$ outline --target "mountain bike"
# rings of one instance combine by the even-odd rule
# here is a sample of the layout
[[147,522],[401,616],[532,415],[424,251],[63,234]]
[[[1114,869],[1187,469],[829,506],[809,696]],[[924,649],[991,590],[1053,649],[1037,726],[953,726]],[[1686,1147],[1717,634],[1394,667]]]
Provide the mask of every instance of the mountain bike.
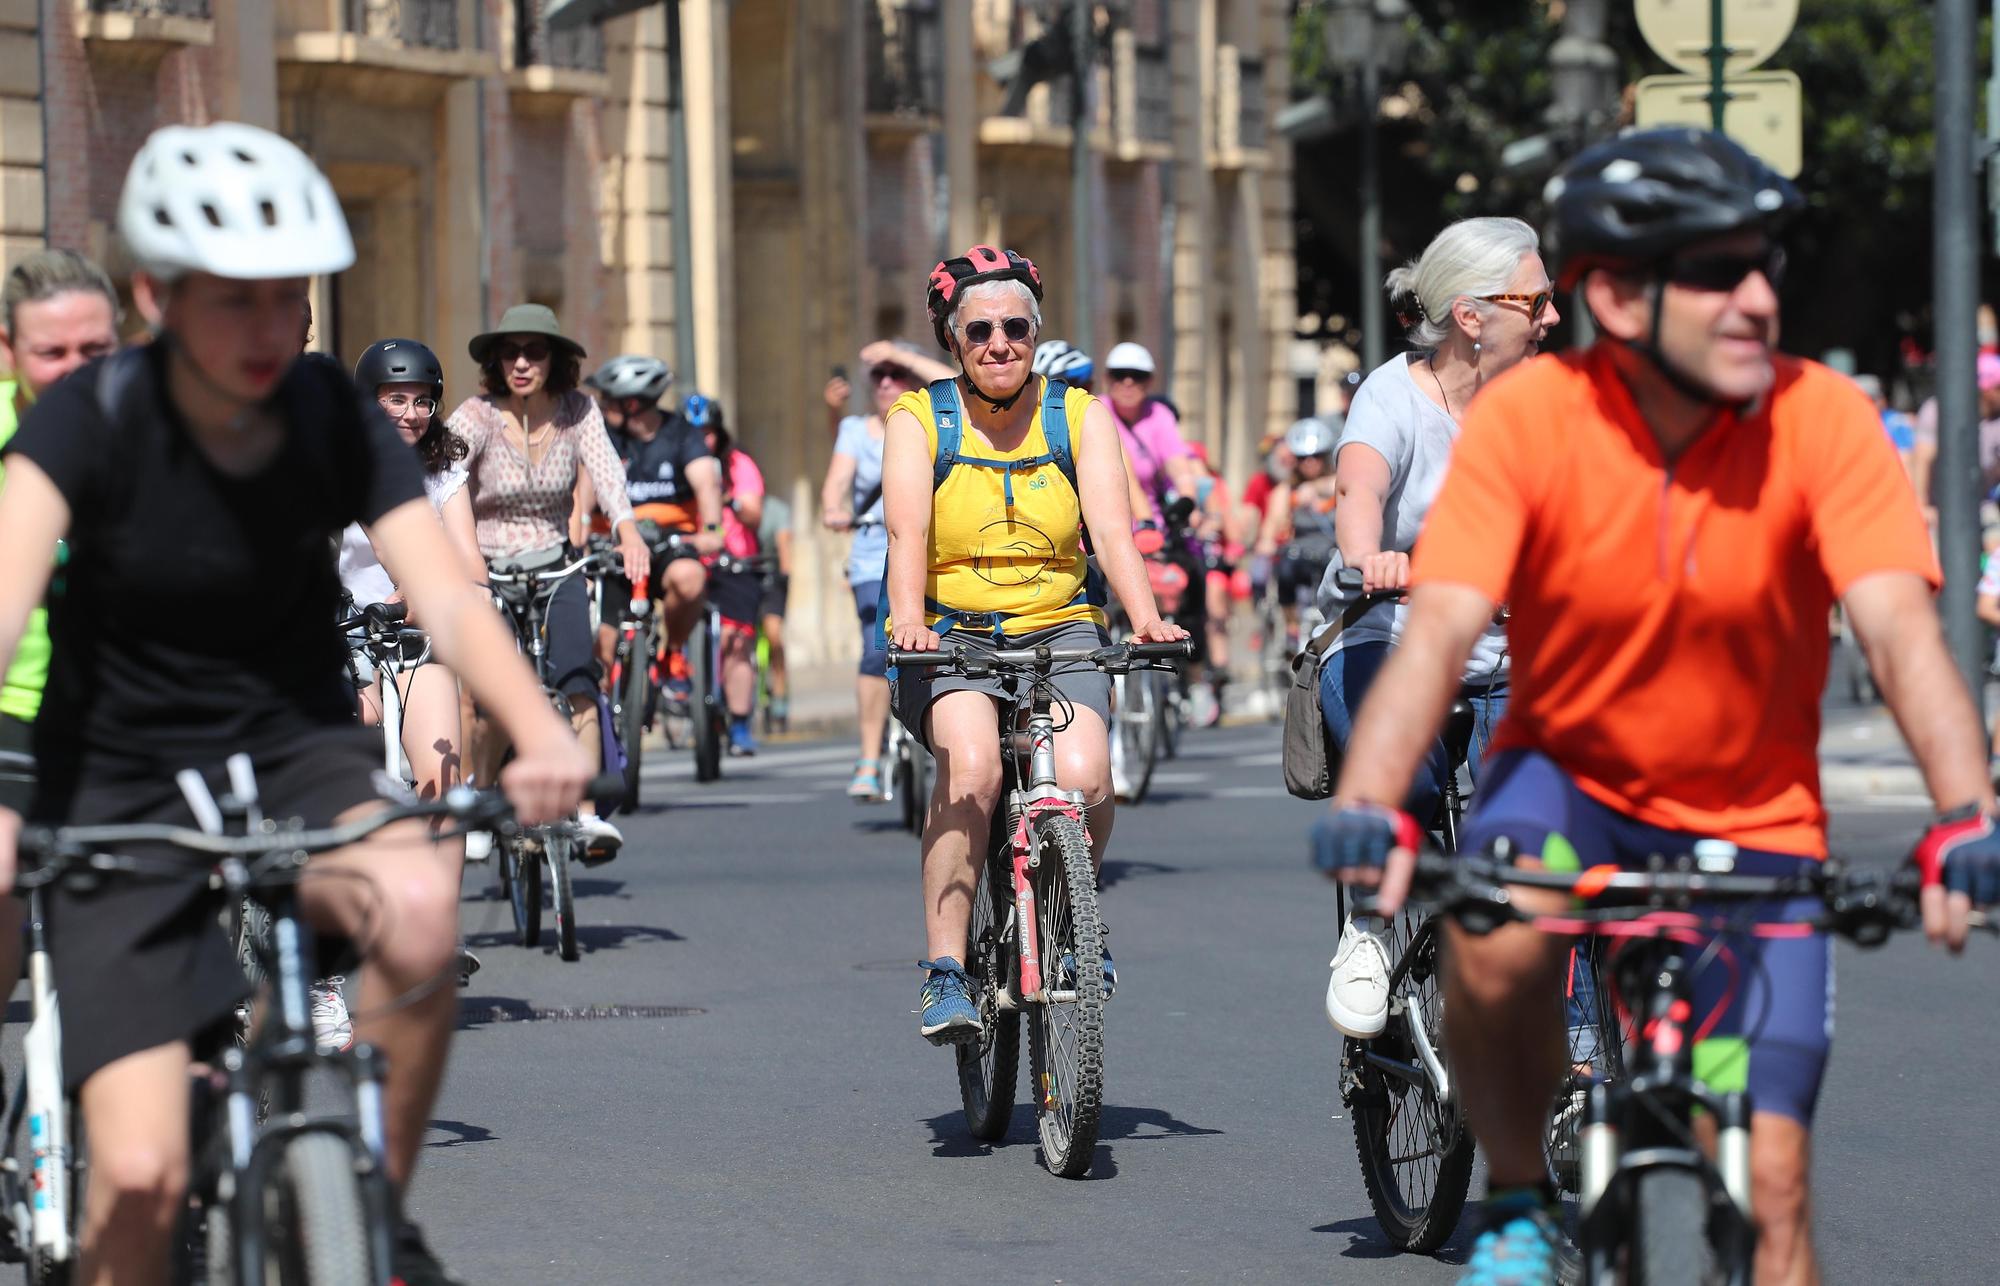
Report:
[[[6,1148],[0,1156],[0,1260],[25,1264],[29,1286],[56,1286],[69,1280],[76,1262],[83,1177],[76,1118],[63,1086],[59,1005],[46,939],[43,897],[40,887],[30,887],[26,893],[25,959],[30,1017],[22,1049],[23,1073],[10,1096],[0,1130]],[[0,774],[14,781],[33,784],[35,765],[31,756],[0,752]]]
[[[567,963],[579,959],[572,876],[572,863],[580,859],[582,843],[575,817],[562,821],[516,830],[494,847],[496,876],[502,899],[509,901],[518,937],[523,947],[536,948],[541,941],[545,891],[555,924],[558,956]],[[562,550],[550,550],[516,559],[495,560],[488,571],[497,606],[512,623],[550,702],[566,724],[572,719],[569,699],[555,688],[547,655],[547,608],[556,590],[568,577],[586,573],[602,575],[622,570],[615,554],[597,549],[561,566]],[[622,772],[607,796],[594,787],[592,798],[622,798],[625,788]]]
[[[173,1271],[175,1280],[223,1286],[255,1286],[274,1277],[290,1286],[388,1286],[396,1210],[387,1175],[382,1057],[367,1044],[333,1052],[318,1048],[309,1016],[308,980],[315,976],[313,931],[301,917],[298,882],[313,876],[308,857],[346,847],[404,819],[448,817],[481,828],[504,824],[509,808],[499,795],[459,787],[440,800],[393,807],[352,823],[315,830],[270,821],[243,835],[223,835],[196,828],[146,824],[26,829],[19,851],[37,864],[17,877],[16,888],[33,891],[59,879],[81,888],[111,877],[194,883],[219,893],[232,905],[247,899],[266,911],[274,928],[261,963],[271,994],[260,1021],[194,1075],[188,1212]],[[308,1106],[305,1087],[331,1071],[349,1091],[338,1111]],[[232,799],[247,812],[255,808],[255,789],[246,758],[231,764]],[[108,850],[139,843],[170,846],[202,862],[145,858]]]
[[1030,1085],[1036,1104],[1043,1165],[1058,1177],[1077,1178],[1089,1172],[1099,1130],[1104,1075],[1105,935],[1081,792],[1064,790],[1057,782],[1054,746],[1061,700],[1049,680],[1081,666],[1119,673],[1184,659],[1192,653],[1189,642],[1117,644],[1085,648],[1034,647],[973,653],[961,645],[923,653],[890,648],[889,665],[946,667],[971,677],[1001,676],[1012,680],[1014,718],[1002,742],[1012,786],[996,809],[982,876],[976,881],[964,964],[983,1026],[980,1040],[956,1046],[957,1072],[968,1126],[975,1137],[992,1141],[1003,1136],[1012,1112],[1018,1066],[1020,1012],[1030,1015]]
[[[1601,867],[1572,872],[1521,869],[1489,855],[1420,858],[1412,892],[1477,934],[1514,922],[1566,937],[1591,929],[1614,941],[1608,974],[1630,1026],[1626,1055],[1630,1076],[1591,1085],[1580,1119],[1579,1218],[1582,1281],[1591,1286],[1626,1280],[1646,1286],[1687,1286],[1718,1281],[1749,1283],[1755,1242],[1751,1200],[1750,1132],[1753,1104],[1748,1092],[1716,1092],[1695,1080],[1694,1056],[1703,1031],[1691,1028],[1695,975],[1709,960],[1728,955],[1728,936],[1778,938],[1825,930],[1867,948],[1881,945],[1892,933],[1919,927],[1918,878],[1913,869],[1852,871],[1835,859],[1798,875],[1766,876],[1737,873],[1735,844],[1698,840],[1687,854],[1654,856],[1643,871]],[[1510,890],[1519,887],[1551,890],[1575,899],[1572,909],[1551,916],[1524,912]],[[1798,920],[1776,917],[1756,903],[1816,899],[1821,910]],[[1718,1127],[1712,1159],[1696,1138],[1695,1114],[1706,1113]]]
[[396,679],[429,661],[432,648],[427,633],[403,626],[408,610],[406,603],[373,603],[337,622],[335,629],[350,639],[350,670],[360,688],[362,675],[379,675],[385,773],[409,787],[416,783],[403,743],[404,690]]
[[[620,620],[608,682],[614,728],[624,756],[622,807],[629,812],[639,805],[644,738],[659,716],[666,670],[663,642],[653,603],[643,588],[635,588]],[[651,519],[641,519],[637,525],[657,565],[677,559],[698,556],[680,533],[661,530]],[[610,556],[617,548],[606,537],[594,537],[592,551]],[[608,612],[609,605],[600,603],[600,619]]]
[[898,804],[901,825],[913,835],[921,836],[927,820],[927,812],[935,777],[935,760],[921,742],[905,728],[892,714],[886,722],[883,757],[889,767],[883,778],[883,802]]
[[[1169,715],[1166,709],[1174,672],[1142,667],[1133,671],[1112,673],[1111,751],[1114,781],[1123,781],[1126,790],[1121,797],[1128,804],[1141,804],[1149,793],[1151,781],[1165,750]],[[1106,608],[1109,631],[1114,638],[1131,632],[1121,607],[1115,604]]]
[[[726,623],[712,594],[705,599],[704,609],[683,647],[690,671],[689,715],[692,725],[691,741],[697,782],[706,783],[719,780],[730,715],[723,687],[723,647],[726,630],[737,628]],[[726,574],[760,575],[772,562],[768,557],[739,558],[723,552],[706,562],[711,576]]]

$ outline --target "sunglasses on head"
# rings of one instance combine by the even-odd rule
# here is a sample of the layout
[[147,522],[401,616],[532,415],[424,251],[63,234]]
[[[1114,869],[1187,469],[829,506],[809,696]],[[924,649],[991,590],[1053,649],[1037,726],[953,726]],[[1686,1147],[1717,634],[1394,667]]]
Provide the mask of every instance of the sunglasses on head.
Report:
[[[1016,316],[1003,319],[998,328],[1009,342],[1015,344],[1026,343],[1032,331],[1032,323],[1028,318]],[[962,331],[965,341],[976,346],[984,346],[991,342],[996,327],[993,322],[983,319],[976,319],[965,323]]]
[[907,382],[910,378],[909,372],[903,367],[887,364],[880,364],[871,368],[869,376],[872,383],[878,383],[888,380]]
[[1675,258],[1668,262],[1665,276],[1673,284],[1694,290],[1720,292],[1734,291],[1752,272],[1761,272],[1774,290],[1781,287],[1787,267],[1787,253],[1781,245],[1772,245],[1754,253],[1719,253]]
[[1127,382],[1143,384],[1150,382],[1151,375],[1147,372],[1125,369],[1114,369],[1107,372],[1108,378],[1113,383]]
[[1532,322],[1538,321],[1554,298],[1554,293],[1551,289],[1529,294],[1514,293],[1479,296],[1482,301],[1501,303],[1518,303],[1526,305],[1528,319]]
[[495,351],[498,360],[503,364],[510,364],[524,356],[530,363],[538,363],[548,359],[551,350],[548,344],[539,340],[534,340],[523,343],[503,342],[497,345]]

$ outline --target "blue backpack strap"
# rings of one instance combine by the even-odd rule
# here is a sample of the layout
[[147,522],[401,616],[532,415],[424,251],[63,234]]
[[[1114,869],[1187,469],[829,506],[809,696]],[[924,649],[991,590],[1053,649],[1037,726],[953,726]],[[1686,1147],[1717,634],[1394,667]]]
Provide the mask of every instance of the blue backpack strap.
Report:
[[1049,454],[1070,484],[1073,491],[1078,491],[1078,480],[1066,411],[1066,396],[1071,386],[1063,380],[1050,378],[1046,384],[1042,401],[1042,426]]
[[934,461],[934,491],[942,485],[959,459],[963,433],[962,418],[955,378],[936,381],[929,386],[937,443]]

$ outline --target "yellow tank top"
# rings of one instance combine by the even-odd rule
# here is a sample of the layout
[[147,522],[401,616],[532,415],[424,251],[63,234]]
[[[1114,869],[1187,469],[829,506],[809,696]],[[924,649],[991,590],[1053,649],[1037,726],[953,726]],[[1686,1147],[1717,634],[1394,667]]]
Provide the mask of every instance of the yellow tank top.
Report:
[[[996,449],[969,423],[965,425],[958,464],[934,492],[925,594],[930,603],[966,612],[996,613],[1006,618],[1009,637],[1076,621],[1106,623],[1102,610],[1082,600],[1086,568],[1079,498],[1061,468],[1052,461],[1011,472],[1013,504],[1006,503],[1008,471],[966,462],[967,457],[1014,462],[1048,454],[1038,397],[1034,416],[1021,445],[1009,453]],[[937,449],[937,428],[928,388],[902,394],[889,413],[909,411],[924,429],[934,461]],[[1064,402],[1074,456],[1079,455],[1086,410],[1096,399],[1084,390],[1070,388]],[[937,624],[939,612],[926,611],[927,624]]]

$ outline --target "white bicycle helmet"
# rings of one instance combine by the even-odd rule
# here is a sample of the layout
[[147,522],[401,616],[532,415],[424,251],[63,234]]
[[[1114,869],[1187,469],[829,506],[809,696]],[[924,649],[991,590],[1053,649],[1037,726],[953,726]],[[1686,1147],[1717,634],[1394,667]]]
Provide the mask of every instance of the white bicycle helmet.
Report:
[[1149,350],[1142,345],[1130,340],[1116,344],[1107,356],[1105,368],[1109,371],[1136,371],[1148,374],[1156,373],[1155,361]]
[[151,134],[131,162],[119,204],[118,227],[141,271],[168,282],[194,270],[241,281],[302,277],[340,272],[353,264],[356,250],[333,186],[299,147],[279,135],[243,123],[221,122],[202,127],[168,126]]
[[1318,417],[1309,417],[1298,420],[1287,430],[1284,441],[1295,457],[1302,459],[1325,455],[1332,452],[1337,442],[1338,436],[1333,427]]
[[1040,344],[1035,351],[1032,363],[1033,373],[1051,378],[1062,379],[1074,384],[1083,384],[1090,380],[1094,372],[1094,365],[1089,355],[1059,339],[1051,339]]

